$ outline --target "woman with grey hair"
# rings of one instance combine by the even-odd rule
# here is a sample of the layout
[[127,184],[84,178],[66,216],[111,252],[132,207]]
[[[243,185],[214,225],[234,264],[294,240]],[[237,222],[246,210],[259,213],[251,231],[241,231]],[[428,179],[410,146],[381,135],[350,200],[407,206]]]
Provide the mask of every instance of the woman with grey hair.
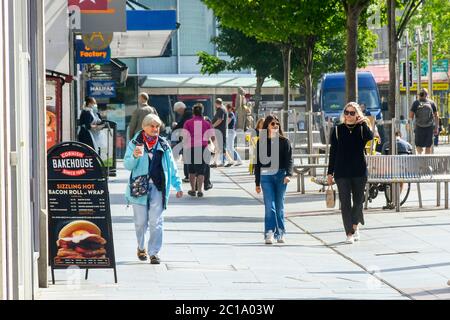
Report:
[[345,230],[347,237],[346,243],[352,244],[360,239],[358,224],[364,225],[363,206],[364,192],[367,179],[367,167],[365,159],[364,150],[365,146],[368,141],[372,140],[374,136],[368,124],[368,120],[364,115],[356,102],[349,102],[344,108],[341,118],[341,123],[333,129],[330,138],[331,145],[329,158],[328,173],[328,184],[331,185],[334,179],[338,188],[341,205],[341,211]]
[[177,190],[177,198],[181,198],[183,194],[181,184],[181,180],[178,176],[177,167],[169,143],[159,135],[162,122],[157,115],[149,114],[144,119],[142,123],[142,130],[137,133],[129,143],[124,159],[124,165],[126,169],[131,171],[130,179],[126,192],[126,199],[133,205],[135,227],[138,245],[137,256],[142,261],[147,260],[147,252],[145,248],[145,236],[148,228],[150,232],[150,237],[148,243],[148,248],[151,264],[160,264],[159,252],[162,246],[163,234],[163,212],[167,207],[171,186]]

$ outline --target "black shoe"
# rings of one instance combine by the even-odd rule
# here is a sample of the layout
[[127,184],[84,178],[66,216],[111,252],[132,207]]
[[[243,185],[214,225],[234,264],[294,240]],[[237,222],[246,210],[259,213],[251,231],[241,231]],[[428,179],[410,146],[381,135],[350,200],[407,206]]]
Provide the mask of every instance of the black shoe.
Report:
[[203,197],[204,193],[203,195],[203,192],[198,192],[197,195],[199,198]]
[[185,183],[189,183],[190,181],[190,179],[189,178],[185,178],[181,180]]
[[188,195],[195,197],[196,195],[196,191],[189,190],[188,193]]
[[210,183],[204,186],[204,190],[207,191],[213,188],[213,184]]
[[156,255],[154,255],[150,257],[150,263],[153,264],[160,264],[160,258]]
[[224,167],[229,167],[233,166],[233,163],[229,163],[231,162],[227,163]]
[[147,254],[145,248],[144,250],[140,250],[138,247],[137,251],[137,255],[139,259],[139,260],[144,261],[148,260],[147,259]]
[[210,168],[217,168],[217,164],[212,164],[211,163]]

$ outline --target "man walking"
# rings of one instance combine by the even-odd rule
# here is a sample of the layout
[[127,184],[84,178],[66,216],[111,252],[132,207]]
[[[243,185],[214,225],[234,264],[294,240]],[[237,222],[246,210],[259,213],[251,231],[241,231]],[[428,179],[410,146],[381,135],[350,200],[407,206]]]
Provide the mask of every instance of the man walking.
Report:
[[428,91],[422,88],[419,94],[419,99],[414,102],[410,110],[410,120],[416,119],[415,124],[415,141],[417,154],[422,154],[425,147],[425,154],[431,154],[432,152],[433,137],[438,131],[439,118],[436,106],[433,101],[428,99]]
[[147,93],[143,92],[144,93],[140,93],[138,100],[139,105],[137,109],[133,113],[130,121],[129,128],[129,136],[131,140],[136,133],[142,129],[142,122],[145,117],[149,114],[159,115],[158,114],[155,108],[148,105],[149,97]]
[[[178,123],[173,123],[173,132],[176,132],[178,130],[182,130],[184,126],[185,123],[193,117],[193,113],[192,110],[188,109],[184,103],[179,101],[174,104],[174,112],[178,114],[181,117]],[[188,166],[185,160],[186,159],[183,159],[184,163],[184,176],[183,182],[190,182],[188,168]],[[179,134],[179,138],[178,143],[182,141],[182,136],[180,132]]]
[[[216,130],[216,137],[219,148],[220,164],[226,166],[230,166],[225,164],[226,160],[226,143],[227,133],[228,119],[228,115],[227,111],[223,105],[221,98],[217,98],[215,101],[216,112],[214,117],[212,121],[213,126]],[[210,166],[213,167],[217,167],[217,163]]]

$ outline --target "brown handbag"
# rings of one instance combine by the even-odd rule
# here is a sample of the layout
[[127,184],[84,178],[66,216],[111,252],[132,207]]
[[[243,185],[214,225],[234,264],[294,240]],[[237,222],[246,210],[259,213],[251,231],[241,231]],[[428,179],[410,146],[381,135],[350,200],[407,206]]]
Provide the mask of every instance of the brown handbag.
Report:
[[334,208],[336,203],[336,193],[332,186],[329,186],[327,190],[326,191],[326,204],[327,208]]

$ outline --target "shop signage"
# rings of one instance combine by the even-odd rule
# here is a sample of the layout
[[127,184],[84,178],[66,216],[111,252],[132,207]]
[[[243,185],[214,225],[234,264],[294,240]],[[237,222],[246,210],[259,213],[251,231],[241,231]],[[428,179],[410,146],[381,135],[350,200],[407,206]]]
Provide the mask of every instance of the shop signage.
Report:
[[108,0],[68,0],[68,6],[75,6],[79,7],[79,9],[83,11],[102,10],[107,10],[108,8]]
[[70,28],[83,34],[95,33],[100,32],[104,33],[121,32],[127,32],[126,0],[68,0],[68,8],[70,19]]
[[116,96],[116,85],[115,81],[93,80],[87,82],[87,87],[88,95],[95,98],[115,98]]
[[103,50],[94,50],[85,45],[82,40],[76,40],[76,63],[81,64],[106,64],[110,62],[111,56],[111,52],[109,47]]
[[114,249],[111,214],[107,180],[103,164],[100,158],[93,149],[86,145],[78,142],[65,142],[57,145],[50,149],[47,156],[48,178],[48,208],[49,216],[48,221],[50,261],[53,283],[55,283],[54,269],[64,269],[76,267],[86,270],[86,278],[88,269],[113,268],[115,280],[117,284],[117,276]]
[[97,50],[102,50],[108,48],[111,43],[113,39],[113,33],[112,33],[93,32],[95,33],[91,33],[82,35],[82,39],[85,45],[86,46],[92,49]]
[[[434,61],[432,65],[432,72],[434,73],[443,72],[447,73],[448,71],[448,60],[446,59],[441,59]],[[421,63],[421,75],[423,76],[427,76],[428,72],[428,60],[422,60]]]
[[[433,91],[448,91],[449,89],[449,84],[447,83],[433,83]],[[415,81],[412,86],[410,88],[411,91],[417,91],[417,84]],[[427,88],[428,90],[428,82],[422,82],[422,88]],[[404,92],[406,89],[402,84],[400,87],[400,91]]]

